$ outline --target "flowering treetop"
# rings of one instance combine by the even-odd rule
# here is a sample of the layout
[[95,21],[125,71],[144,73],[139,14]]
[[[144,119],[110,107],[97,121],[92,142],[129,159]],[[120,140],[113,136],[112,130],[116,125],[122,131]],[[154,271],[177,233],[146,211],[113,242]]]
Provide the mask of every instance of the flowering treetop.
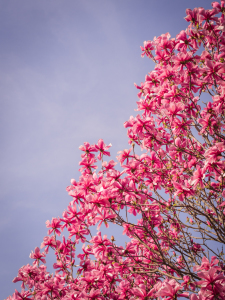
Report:
[[[67,190],[72,200],[60,218],[54,218],[46,223],[48,234],[41,245],[43,252],[37,247],[29,256],[34,260],[32,265],[22,266],[13,282],[21,281],[22,292],[17,291],[7,300],[88,299],[168,299],[178,299],[184,297],[196,300],[225,299],[225,273],[223,246],[225,239],[225,184],[224,180],[225,174],[225,97],[225,2],[212,2],[212,9],[197,8],[193,10],[187,9],[185,18],[189,25],[174,38],[167,33],[144,43],[141,56],[146,56],[155,62],[155,69],[147,74],[143,83],[135,85],[138,90],[137,115],[124,123],[131,147],[118,153],[117,159],[123,171],[116,170],[114,160],[103,161],[104,156],[110,156],[109,149],[111,145],[107,145],[100,139],[96,145],[85,144],[79,148],[82,152],[80,166],[81,175],[78,181],[73,178]],[[107,238],[99,232],[94,237],[91,230],[96,224],[98,231],[104,224],[107,228],[111,222],[123,228],[123,232],[130,240],[123,246],[116,246],[116,237]],[[45,259],[51,247],[55,253],[54,274],[47,272]],[[82,252],[76,256],[76,244],[83,243]],[[136,146],[144,150],[142,155],[135,153]],[[60,237],[63,230],[68,230],[68,238]],[[96,171],[98,159],[102,166],[100,171]],[[137,221],[133,221],[132,215],[137,217]]]

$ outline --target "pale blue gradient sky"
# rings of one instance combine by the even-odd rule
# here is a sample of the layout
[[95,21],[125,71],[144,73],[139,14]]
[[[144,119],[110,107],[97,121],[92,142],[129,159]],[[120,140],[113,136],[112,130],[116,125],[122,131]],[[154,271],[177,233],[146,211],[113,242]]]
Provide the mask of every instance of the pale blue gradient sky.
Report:
[[212,1],[204,0],[163,0],[159,1],[145,0],[42,0],[35,1],[26,0],[1,0],[0,5],[0,33],[1,45],[0,49],[1,133],[1,185],[0,236],[2,245],[0,251],[0,281],[1,285],[0,296],[4,300],[18,285],[13,284],[12,280],[17,274],[19,267],[30,262],[29,255],[32,249],[40,245],[46,233],[45,220],[60,216],[71,200],[65,191],[72,177],[78,179],[78,163],[80,159],[79,145],[86,141],[96,143],[100,137],[107,143],[112,143],[112,158],[115,159],[117,151],[128,148],[126,133],[122,123],[135,113],[137,97],[133,82],[140,83],[148,72],[155,66],[146,58],[142,60],[140,46],[144,41],[167,32],[173,37],[188,25],[184,19],[185,9],[203,6],[210,9]]

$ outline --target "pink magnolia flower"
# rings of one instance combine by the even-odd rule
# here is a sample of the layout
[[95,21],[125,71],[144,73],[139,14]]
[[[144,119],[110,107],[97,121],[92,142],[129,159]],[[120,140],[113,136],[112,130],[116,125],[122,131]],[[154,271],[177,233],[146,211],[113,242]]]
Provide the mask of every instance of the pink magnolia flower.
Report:
[[111,142],[107,147],[104,143],[102,139],[99,139],[97,145],[95,145],[95,148],[98,149],[96,150],[100,152],[97,158],[100,160],[102,159],[103,155],[105,155],[110,156],[110,152],[109,151],[105,151],[107,150],[112,146]]
[[160,81],[158,79],[158,75],[157,73],[152,71],[153,72],[150,72],[147,76],[146,74],[145,81],[145,86],[150,88],[150,89],[155,86],[155,87],[158,86],[159,86]]
[[44,238],[40,248],[42,249],[43,247],[48,246],[45,248],[45,252],[47,255],[49,248],[50,247],[51,247],[55,248],[56,244],[55,238],[54,236],[48,237],[50,236],[48,236],[44,237]]
[[108,162],[104,162],[103,161],[102,166],[106,172],[107,171],[112,170],[117,163],[112,160],[111,160],[107,163]]
[[212,163],[216,162],[216,161],[221,159],[222,158],[221,153],[225,151],[225,146],[224,142],[219,142],[217,143],[213,146],[208,149],[205,153],[204,155],[206,158],[207,162]]
[[44,282],[44,285],[42,289],[42,293],[43,295],[47,295],[49,294],[53,296],[51,297],[59,297],[59,293],[63,286],[59,284],[60,283],[55,280],[51,279],[46,282]]
[[169,297],[165,299],[169,300],[176,299],[175,297],[189,297],[189,293],[187,292],[182,293],[182,286],[179,284],[173,279],[170,280],[166,282],[164,282],[162,286],[156,294],[157,296],[166,297],[164,296]]
[[93,252],[96,257],[98,257],[102,258],[106,256],[108,251],[108,246],[112,245],[110,244],[112,243],[108,240],[106,235],[102,236],[104,237],[102,239],[101,232],[98,232],[96,236],[91,239],[91,241],[93,244]]
[[183,150],[186,149],[186,140],[184,140],[182,141],[180,137],[177,137],[175,140],[175,145],[171,145],[169,149],[170,150],[170,154],[172,158],[176,156],[177,154],[178,158],[178,162],[182,162],[183,161],[182,157],[183,153]]
[[154,289],[151,289],[148,293],[146,290],[146,285],[142,284],[140,284],[138,288],[133,288],[132,291],[134,294],[134,295],[138,297],[138,299],[143,300],[147,299],[153,295],[154,291]]
[[172,125],[173,131],[175,135],[183,134],[187,134],[188,130],[189,132],[190,126],[193,122],[192,120],[186,121],[184,121],[183,117],[181,120],[177,118],[174,118]]
[[195,25],[199,24],[200,19],[199,10],[198,8],[194,8],[193,10],[189,9],[186,9],[186,14],[188,15],[184,18],[187,22],[191,22]]
[[161,63],[165,65],[166,65],[166,63],[169,59],[170,57],[166,51],[162,51],[159,47],[157,47],[156,52],[155,60],[159,61],[159,63]]
[[116,214],[112,213],[108,210],[104,209],[103,212],[104,213],[101,213],[97,216],[95,218],[96,224],[99,220],[100,222],[98,226],[97,225],[97,230],[99,230],[101,226],[102,222],[103,224],[103,221],[107,229],[109,226],[107,222],[107,219],[114,219],[118,216]]
[[215,8],[216,8],[223,13],[225,10],[225,1],[223,0],[221,0],[221,4],[217,2],[216,1],[212,2],[212,7]]
[[128,162],[128,160],[130,156],[130,151],[131,153],[132,149],[131,147],[128,151],[128,149],[124,149],[123,151],[119,151],[118,154],[120,153],[121,154],[117,156],[117,159],[120,163],[122,165],[126,158],[127,160],[127,164]]
[[[201,290],[200,291],[201,295],[208,297],[211,300],[217,298],[217,296],[225,296],[224,289],[225,278],[223,274],[219,273],[218,275],[218,272],[216,268],[212,267],[207,271],[203,271],[198,273],[198,276],[204,279],[197,282],[195,283],[201,286]],[[224,297],[221,298],[224,299]]]
[[194,186],[192,187],[195,188],[198,184],[199,183],[201,188],[205,187],[204,186],[204,185],[203,181],[206,175],[205,176],[205,171],[203,167],[203,169],[198,165],[197,164],[197,169],[194,173],[192,178],[191,179],[190,184]]
[[219,12],[219,8],[214,7],[213,9],[209,10],[205,10],[205,9],[200,7],[199,9],[200,19],[202,21],[208,21],[206,22],[213,21],[217,21],[218,18],[217,17],[213,17]]
[[32,298],[28,297],[32,294],[31,293],[30,291],[26,291],[23,289],[20,294],[15,288],[15,293],[13,294],[13,298],[10,299],[17,300],[29,300]]
[[88,154],[92,152],[97,152],[97,150],[95,146],[96,145],[91,145],[87,142],[84,142],[84,145],[81,145],[79,148],[80,150],[86,152]]
[[211,258],[211,262],[206,258],[208,257],[203,257],[202,260],[201,266],[194,266],[193,269],[195,271],[203,270],[207,271],[212,267],[213,267],[218,270],[221,270],[221,268],[217,266],[215,265],[217,265],[219,261],[216,257],[217,256],[212,256]]
[[190,38],[188,38],[186,33],[183,29],[176,37],[177,43],[175,48],[181,51],[186,51],[188,46],[189,44],[190,46]]
[[123,299],[127,297],[129,297],[129,296],[131,292],[130,285],[129,281],[125,279],[125,280],[120,282],[118,287],[117,288],[117,292],[118,292],[120,296],[119,295],[119,299]]
[[100,290],[96,290],[93,288],[92,288],[89,294],[86,294],[88,299],[96,300],[100,300],[105,298],[102,296],[101,297],[101,292]]
[[94,164],[97,162],[97,161],[95,157],[87,157],[89,158],[84,157],[80,163],[79,161],[79,165],[84,166],[78,170],[81,171],[79,172],[85,171],[86,174],[90,174],[92,172],[91,169],[97,169],[97,165]]
[[134,85],[135,87],[140,90],[137,95],[138,95],[139,98],[141,98],[141,96],[146,94],[147,92],[145,84],[144,84],[142,81],[140,86],[138,86],[135,82]]
[[174,64],[174,68],[177,69],[181,70],[181,72],[187,63],[188,65],[188,63],[193,61],[193,57],[191,56],[193,56],[191,52],[179,52],[178,55],[177,55],[173,57]]
[[144,41],[144,47],[140,46],[140,47],[142,51],[141,57],[144,57],[145,55],[150,58],[153,57],[152,52],[151,54],[151,50],[154,50],[154,47],[152,42],[150,41]]
[[185,181],[186,185],[180,184],[176,182],[173,182],[174,187],[176,188],[176,193],[175,191],[174,196],[178,196],[181,202],[182,201],[186,198],[184,197],[186,197],[194,195],[194,192],[190,185],[189,185],[187,181]]
[[78,245],[79,241],[83,242],[82,243],[86,242],[86,237],[84,236],[89,234],[89,230],[84,227],[85,226],[78,225],[76,226],[72,226],[69,228],[68,229],[69,233],[70,233],[68,238],[70,239],[74,236],[75,236],[75,240]]
[[215,125],[217,125],[217,123],[214,118],[213,118],[211,114],[207,114],[202,118],[198,119],[199,124],[203,125],[202,126],[202,130],[201,128],[200,134],[204,133],[206,130],[207,129],[211,135],[213,134],[213,130]]
[[184,282],[182,283],[181,284],[186,291],[189,287],[194,291],[195,289],[195,284],[193,281],[192,283],[189,276],[184,276],[183,278]]
[[207,67],[206,71],[207,73],[207,74],[204,78],[204,80],[206,80],[212,77],[213,78],[217,80],[220,80],[221,78],[221,73],[224,73],[224,65],[220,63],[214,63],[210,60],[208,59],[207,58],[205,62]]
[[184,104],[179,102],[180,103],[169,102],[171,103],[169,103],[164,106],[165,108],[161,110],[165,113],[165,114],[172,117],[177,116],[184,117],[184,114],[177,113],[184,109]]
[[81,176],[80,181],[79,190],[82,195],[85,196],[89,194],[91,192],[95,192],[96,188],[93,181],[93,176],[91,175],[87,175],[82,177]]
[[30,258],[35,260],[33,264],[36,265],[39,263],[40,260],[42,263],[46,263],[46,260],[42,257],[46,257],[45,253],[43,251],[41,254],[39,247],[36,247],[34,251],[35,252],[31,251],[30,257],[29,255]]
[[57,229],[61,227],[60,224],[60,220],[59,220],[56,218],[52,218],[52,222],[51,223],[48,219],[46,222],[46,227],[48,228],[52,228],[48,230],[48,233],[49,235],[53,232],[57,234],[59,237],[61,233],[61,232]]
[[128,121],[124,122],[124,126],[125,128],[132,127],[136,122],[136,118],[132,116],[130,116],[130,119]]
[[133,236],[131,234],[133,230],[131,225],[124,223],[123,225],[124,231],[123,232],[123,236],[125,234],[129,237]]

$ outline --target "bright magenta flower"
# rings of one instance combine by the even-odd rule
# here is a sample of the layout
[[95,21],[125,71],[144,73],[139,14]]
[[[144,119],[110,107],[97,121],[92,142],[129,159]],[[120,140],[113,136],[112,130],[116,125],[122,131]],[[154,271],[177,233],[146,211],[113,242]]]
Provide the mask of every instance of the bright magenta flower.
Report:
[[144,47],[140,46],[140,47],[143,52],[141,55],[141,57],[144,57],[145,55],[150,58],[154,56],[152,55],[151,51],[154,50],[154,47],[152,42],[150,41],[144,41]]
[[205,170],[203,169],[198,165],[196,170],[193,175],[194,175],[191,179],[190,184],[193,185],[194,188],[199,184],[202,189],[204,186],[203,179],[204,181],[205,175]]
[[46,227],[48,228],[52,228],[48,230],[48,233],[49,235],[53,232],[60,236],[61,233],[59,229],[60,227],[60,220],[59,220],[56,218],[52,218],[52,222],[51,223],[48,219],[46,222]]
[[177,283],[174,279],[173,279],[166,282],[164,282],[162,286],[156,294],[157,296],[166,297],[167,297],[166,299],[170,300],[175,299],[178,297],[188,297],[189,295],[189,293],[187,292],[182,293],[181,290],[182,290],[182,286]]
[[102,159],[103,155],[110,156],[110,152],[108,151],[104,151],[107,150],[112,146],[111,142],[107,147],[104,143],[102,139],[99,139],[98,143],[96,144],[98,145],[95,145],[96,150],[100,152],[97,158],[100,160]]
[[36,247],[34,251],[35,252],[31,251],[30,257],[29,255],[30,258],[35,260],[33,264],[36,265],[40,264],[39,263],[40,260],[42,263],[46,263],[46,260],[42,257],[46,257],[46,254],[45,253],[41,253],[39,247]]

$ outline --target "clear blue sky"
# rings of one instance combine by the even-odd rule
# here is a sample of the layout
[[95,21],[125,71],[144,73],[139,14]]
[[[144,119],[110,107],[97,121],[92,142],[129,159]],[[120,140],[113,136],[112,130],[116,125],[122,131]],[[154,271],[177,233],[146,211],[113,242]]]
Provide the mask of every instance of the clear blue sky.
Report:
[[140,83],[148,72],[155,66],[146,58],[142,60],[140,46],[145,41],[169,31],[173,38],[182,30],[186,28],[185,9],[202,6],[206,8],[211,8],[211,1],[205,0],[163,0],[159,1],[147,0],[42,0],[35,1],[27,0],[1,0],[0,5],[0,33],[1,45],[0,49],[1,133],[1,182],[0,238],[1,242],[0,255],[0,298],[3,299],[14,292],[16,285],[11,282],[21,266],[31,262],[28,255],[35,247],[40,245],[46,233],[45,220],[60,216],[71,200],[65,190],[72,178],[78,179],[78,163],[80,159],[80,152],[77,148],[84,142],[96,143],[100,137],[107,143],[112,143],[112,159],[118,151],[128,147],[126,133],[122,123],[135,113],[137,97],[133,82]]

